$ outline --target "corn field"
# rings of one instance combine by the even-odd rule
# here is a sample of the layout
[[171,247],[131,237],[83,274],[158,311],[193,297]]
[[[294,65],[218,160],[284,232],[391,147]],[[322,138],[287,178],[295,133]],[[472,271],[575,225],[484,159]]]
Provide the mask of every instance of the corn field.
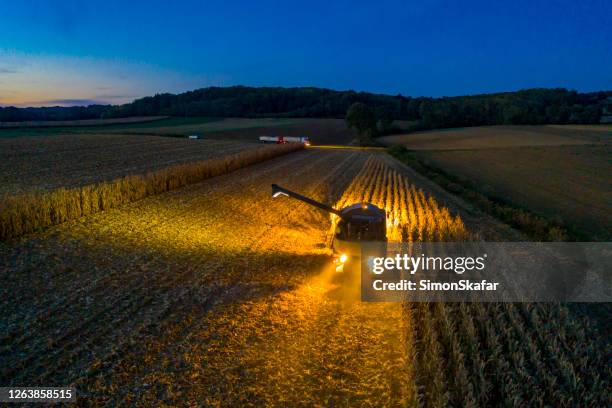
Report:
[[610,369],[602,352],[606,349],[609,356],[609,346],[601,346],[603,332],[592,337],[585,335],[585,323],[589,333],[598,332],[586,321],[573,317],[566,306],[556,304],[428,303],[404,304],[404,318],[409,322],[406,337],[413,367],[411,375],[414,382],[414,398],[426,406],[488,406],[495,405],[520,406],[609,406],[610,398],[606,390],[609,383]]
[[[609,382],[610,369],[602,355],[601,336],[593,338],[585,335],[584,322],[574,317],[566,306],[555,304],[425,303],[405,303],[403,307],[404,333],[409,381],[407,401],[425,406],[487,406],[496,405],[521,406],[606,406],[611,403],[606,389]],[[459,215],[453,216],[431,196],[414,187],[405,176],[378,157],[371,156],[337,203],[336,209],[355,203],[371,202],[387,212],[387,233],[389,241],[412,242],[465,241],[477,238],[466,229]],[[608,356],[611,348],[607,344],[606,348]]]
[[389,241],[415,242],[422,241],[464,241],[469,235],[460,217],[451,215],[448,209],[439,205],[432,196],[428,196],[421,190],[412,185],[409,180],[376,156],[371,156],[349,186],[341,198],[336,204],[336,208],[341,208],[355,203],[368,202],[373,204],[386,211],[387,217],[387,236]]
[[[341,301],[334,295],[340,288],[327,244],[330,217],[300,201],[270,198],[270,184],[276,183],[338,208],[366,201],[386,209],[388,237],[393,241],[464,240],[475,239],[459,213],[446,208],[426,190],[417,188],[403,170],[382,154],[308,149],[244,168],[87,217],[78,223],[65,223],[0,246],[0,380],[3,385],[69,383],[78,389],[79,405],[102,406],[208,405],[220,406],[610,406],[610,346],[605,324],[608,309],[604,307],[603,319],[570,305],[542,304],[378,303]],[[176,185],[198,179],[200,172],[181,172]]]
[[6,195],[0,202],[0,241],[12,238],[46,227],[64,222],[141,199],[145,197],[175,189],[216,176],[228,173],[237,169],[303,148],[301,144],[287,144],[284,145],[265,146],[206,160],[176,165],[139,175],[130,175],[113,180],[75,188],[59,188],[51,191],[33,192],[15,195]]

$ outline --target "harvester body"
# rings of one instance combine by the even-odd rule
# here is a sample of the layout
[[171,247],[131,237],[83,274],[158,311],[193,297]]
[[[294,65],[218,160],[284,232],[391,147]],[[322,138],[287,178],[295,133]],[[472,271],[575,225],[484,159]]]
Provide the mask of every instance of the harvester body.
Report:
[[344,258],[351,257],[357,258],[361,256],[364,242],[372,243],[368,246],[378,252],[386,252],[386,212],[382,209],[370,203],[360,203],[351,205],[340,210],[335,209],[330,206],[286,189],[275,184],[272,184],[272,194],[274,198],[283,195],[295,198],[323,210],[334,214],[339,217],[335,229],[332,244],[333,251]]

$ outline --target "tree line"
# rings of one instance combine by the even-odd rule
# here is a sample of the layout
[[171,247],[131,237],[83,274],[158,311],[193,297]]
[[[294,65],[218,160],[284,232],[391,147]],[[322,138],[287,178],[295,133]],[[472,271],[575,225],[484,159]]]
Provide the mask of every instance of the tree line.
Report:
[[235,87],[209,87],[179,94],[164,93],[138,99],[130,103],[116,106],[93,105],[86,107],[64,108],[0,108],[0,121],[47,120],[60,120],[165,115],[195,117],[291,117],[344,118],[349,108],[356,103],[362,104],[372,111],[384,132],[388,132],[392,120],[410,121],[413,129],[421,129],[504,124],[599,123],[603,110],[612,102],[612,91],[582,93],[561,88],[549,89],[541,88],[502,93],[439,98],[376,94],[364,92],[344,91],[307,87],[294,88],[233,86]]
[[9,107],[0,107],[0,122],[11,122],[69,120],[100,119],[104,117],[111,109],[112,105],[90,105],[88,106],[62,107],[29,107],[25,108]]

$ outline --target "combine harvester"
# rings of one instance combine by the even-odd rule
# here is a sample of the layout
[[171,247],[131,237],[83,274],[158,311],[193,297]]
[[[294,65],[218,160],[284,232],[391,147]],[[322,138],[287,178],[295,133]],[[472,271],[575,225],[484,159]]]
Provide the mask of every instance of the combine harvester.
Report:
[[301,137],[279,136],[260,136],[258,140],[262,143],[274,143],[278,144],[295,143],[301,143],[306,146],[310,146],[310,142],[308,137]]
[[357,203],[339,210],[274,184],[272,184],[272,197],[276,198],[282,195],[295,198],[339,217],[333,236],[332,247],[335,256],[336,270],[342,272],[346,263],[352,260],[359,261],[362,255],[362,243],[367,242],[371,243],[367,248],[375,253],[367,255],[382,256],[386,253],[387,246],[386,225],[386,211],[370,203]]

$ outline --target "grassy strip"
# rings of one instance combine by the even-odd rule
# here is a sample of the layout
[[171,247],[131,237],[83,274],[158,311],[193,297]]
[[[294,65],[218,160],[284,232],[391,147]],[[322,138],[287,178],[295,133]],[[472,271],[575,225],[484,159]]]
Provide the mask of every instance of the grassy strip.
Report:
[[5,197],[0,203],[0,240],[7,240],[43,228],[138,200],[148,196],[165,192],[220,175],[303,148],[302,144],[265,145],[250,150],[207,160],[173,166],[141,175],[131,175],[110,181],[70,189],[62,188],[47,192],[31,193]]
[[540,241],[573,241],[587,239],[570,230],[559,221],[548,219],[499,198],[487,196],[477,190],[477,186],[471,181],[449,174],[418,159],[415,153],[401,146],[393,146],[387,150],[393,156],[450,192],[458,195],[484,212],[497,218],[509,225],[521,231],[533,239]]
[[140,124],[163,120],[169,118],[169,116],[149,116],[147,117],[135,117],[106,119],[92,119],[70,120],[53,120],[14,122],[0,122],[0,129],[30,128],[68,127],[76,127],[78,128],[94,126],[94,127],[114,125],[121,125]]

